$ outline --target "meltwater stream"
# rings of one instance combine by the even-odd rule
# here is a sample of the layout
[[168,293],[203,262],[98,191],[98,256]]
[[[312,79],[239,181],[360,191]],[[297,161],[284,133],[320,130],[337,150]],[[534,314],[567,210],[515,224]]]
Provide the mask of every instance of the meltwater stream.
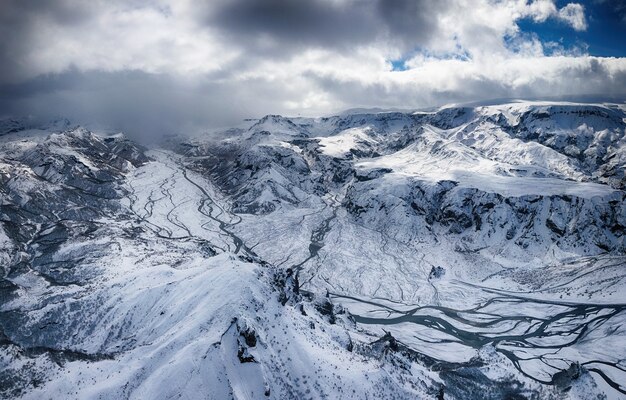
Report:
[[[416,352],[424,352],[432,345],[461,345],[474,352],[488,345],[510,360],[518,371],[530,378],[544,384],[555,384],[558,373],[577,363],[586,370],[597,375],[617,392],[626,395],[626,349],[619,344],[625,341],[626,332],[622,329],[626,322],[626,304],[606,304],[578,303],[532,298],[484,288],[484,292],[494,295],[480,304],[467,310],[431,305],[420,306],[404,311],[374,301],[336,294],[330,294],[338,300],[347,300],[373,307],[371,313],[386,312],[387,318],[353,314],[356,323],[366,326],[383,326]],[[445,358],[445,351],[440,351],[434,357],[445,363],[450,361]]]

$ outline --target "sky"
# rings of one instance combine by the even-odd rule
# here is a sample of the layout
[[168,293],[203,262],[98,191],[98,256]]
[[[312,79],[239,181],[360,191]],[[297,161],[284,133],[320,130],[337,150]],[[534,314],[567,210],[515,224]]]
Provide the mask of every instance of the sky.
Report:
[[626,100],[626,0],[591,0],[575,2],[548,0],[173,0],[50,0],[1,0],[0,5],[0,116],[67,117],[74,121],[98,123],[142,135],[177,133],[238,124],[241,120],[271,114],[320,116],[351,108],[370,107],[417,109],[503,98],[553,99],[598,98],[616,101]]

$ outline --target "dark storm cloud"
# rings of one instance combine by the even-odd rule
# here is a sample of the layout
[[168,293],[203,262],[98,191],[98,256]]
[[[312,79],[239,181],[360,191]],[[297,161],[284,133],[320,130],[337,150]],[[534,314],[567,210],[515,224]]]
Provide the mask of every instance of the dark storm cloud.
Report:
[[94,9],[85,2],[77,2],[65,0],[59,1],[15,0],[1,0],[0,5],[0,83],[21,79],[29,68],[24,58],[35,44],[33,35],[37,29],[44,29],[50,26],[77,26],[86,24],[94,14]]
[[338,5],[322,0],[303,1],[283,0],[236,0],[224,2],[210,12],[207,23],[218,28],[243,40],[257,39],[262,35],[266,35],[277,41],[313,45],[326,46],[342,45],[348,43],[362,43],[370,41],[376,33],[370,5],[364,2],[354,2],[348,5]]
[[26,27],[25,24],[35,24],[38,20],[42,22],[46,20],[61,24],[79,24],[87,21],[94,11],[94,7],[89,6],[87,2],[80,2],[68,0],[49,1],[29,0],[2,0],[0,19],[3,23],[3,26],[10,26],[14,28],[18,26],[22,26]]
[[391,37],[403,40],[406,46],[412,46],[423,45],[427,41],[431,39],[431,34],[436,31],[437,21],[440,16],[450,4],[447,0],[434,1],[424,0],[379,0],[377,3],[377,12],[389,33]]
[[[297,0],[231,0],[215,3],[205,18],[205,23],[212,27],[217,27],[244,47],[250,49],[260,46],[264,48],[275,46],[283,50],[295,47],[306,46],[346,49],[367,44],[380,39],[391,39],[407,49],[424,44],[428,41],[437,23],[438,13],[444,9],[446,1],[410,0],[378,0],[374,1],[352,0],[341,2],[326,0],[301,1]],[[273,43],[267,44],[266,38],[271,39]]]

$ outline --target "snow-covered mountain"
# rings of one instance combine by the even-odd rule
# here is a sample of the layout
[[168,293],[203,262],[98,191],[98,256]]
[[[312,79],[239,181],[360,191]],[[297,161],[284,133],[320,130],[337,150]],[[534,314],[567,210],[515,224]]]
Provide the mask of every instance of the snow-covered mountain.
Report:
[[9,398],[440,398],[451,399],[484,398],[624,398],[626,391],[626,107],[619,104],[534,103],[516,102],[482,107],[450,107],[431,112],[352,112],[325,118],[292,118],[270,115],[229,130],[192,138],[173,137],[148,150],[121,135],[92,132],[62,119],[41,126],[19,119],[0,122],[0,395]]

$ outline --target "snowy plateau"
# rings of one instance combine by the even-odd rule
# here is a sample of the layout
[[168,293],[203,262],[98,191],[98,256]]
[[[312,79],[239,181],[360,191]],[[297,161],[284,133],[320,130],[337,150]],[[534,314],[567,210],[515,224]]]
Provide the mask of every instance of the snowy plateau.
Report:
[[62,119],[38,126],[22,119],[0,121],[0,397],[31,399],[586,399],[626,399],[626,105],[517,101],[489,106],[447,107],[427,112],[350,112],[323,118],[293,118],[271,115],[228,129],[193,136],[173,135],[145,148],[122,134],[78,126]]

